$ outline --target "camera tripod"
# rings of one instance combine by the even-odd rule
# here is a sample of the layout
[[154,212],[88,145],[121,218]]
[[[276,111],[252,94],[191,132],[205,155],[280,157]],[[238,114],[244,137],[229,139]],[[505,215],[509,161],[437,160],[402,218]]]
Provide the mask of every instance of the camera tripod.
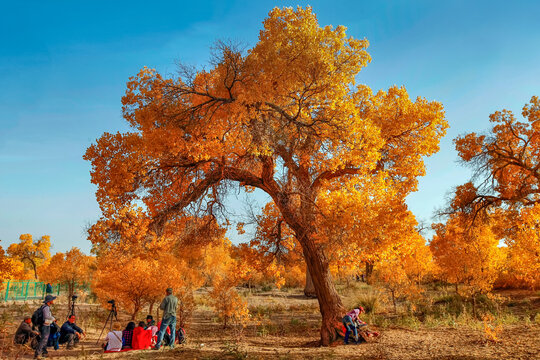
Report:
[[71,299],[71,304],[70,311],[68,313],[68,319],[73,315],[75,315],[75,303],[78,296],[77,295],[73,295]]
[[107,303],[111,304],[111,308],[109,312],[108,316],[105,322],[102,330],[97,340],[96,344],[98,344],[106,327],[109,323],[109,331],[112,331],[113,323],[113,321],[118,321],[117,316],[117,310],[116,305],[114,300],[111,300]]

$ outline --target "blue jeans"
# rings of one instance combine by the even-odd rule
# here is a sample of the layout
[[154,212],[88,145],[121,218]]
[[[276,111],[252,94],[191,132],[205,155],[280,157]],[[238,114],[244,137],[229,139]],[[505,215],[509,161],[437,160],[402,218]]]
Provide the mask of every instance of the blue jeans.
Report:
[[345,326],[346,330],[344,338],[344,343],[348,345],[348,340],[351,333],[351,332],[354,333],[355,341],[356,342],[358,337],[356,325],[355,327],[350,316],[345,316],[342,321],[343,325]]
[[171,336],[170,341],[168,345],[172,348],[174,348],[175,340],[176,316],[171,316],[165,319],[164,320],[163,318],[161,323],[160,328],[157,334],[157,341],[155,347],[158,348],[161,346],[161,343],[168,326],[171,330]]
[[50,326],[46,325],[41,325],[39,331],[40,329],[40,339],[35,351],[35,355],[36,357],[42,355],[43,353],[47,353],[47,342],[49,337],[50,331]]

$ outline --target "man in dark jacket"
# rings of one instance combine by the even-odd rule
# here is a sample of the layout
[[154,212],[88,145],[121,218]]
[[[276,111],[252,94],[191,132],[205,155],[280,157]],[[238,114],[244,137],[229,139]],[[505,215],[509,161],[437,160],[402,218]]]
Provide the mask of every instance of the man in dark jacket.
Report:
[[31,344],[33,339],[39,334],[39,332],[32,330],[31,321],[31,317],[27,315],[16,331],[14,339],[14,343],[17,344],[23,345],[28,343]]
[[68,319],[62,326],[60,330],[60,335],[59,344],[67,343],[66,350],[71,350],[78,343],[80,339],[86,333],[82,329],[75,324],[76,316],[71,314]]

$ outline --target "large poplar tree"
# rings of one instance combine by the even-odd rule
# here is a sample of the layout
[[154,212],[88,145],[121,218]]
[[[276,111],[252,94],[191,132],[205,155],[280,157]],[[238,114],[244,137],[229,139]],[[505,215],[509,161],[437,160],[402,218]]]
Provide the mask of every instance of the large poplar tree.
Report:
[[144,203],[144,209],[153,220],[152,229],[157,230],[194,209],[210,214],[215,213],[228,186],[234,182],[247,189],[257,188],[267,193],[300,243],[308,270],[312,277],[322,316],[321,343],[327,346],[335,337],[335,331],[344,310],[331,278],[323,238],[318,236],[321,212],[318,206],[319,199],[349,192],[353,195],[363,188],[377,189],[371,196],[386,194],[401,199],[416,189],[417,177],[424,174],[423,157],[438,151],[438,142],[447,127],[441,105],[421,98],[411,101],[404,88],[395,87],[373,94],[367,86],[355,86],[356,76],[371,59],[365,49],[369,42],[346,36],[345,27],[320,26],[311,8],[274,8],[264,22],[258,43],[246,53],[219,42],[209,69],[197,71],[183,67],[179,78],[167,78],[146,67],[128,82],[123,102],[123,115],[133,130],[127,133],[105,134],[86,151],[85,159],[92,161],[92,182],[98,185],[97,198],[105,218],[112,218],[120,210],[130,205]]

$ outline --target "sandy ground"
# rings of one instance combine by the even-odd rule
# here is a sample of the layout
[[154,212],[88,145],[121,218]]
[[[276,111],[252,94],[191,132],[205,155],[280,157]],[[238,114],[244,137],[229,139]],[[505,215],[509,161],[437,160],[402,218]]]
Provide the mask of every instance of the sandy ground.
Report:
[[[75,350],[67,351],[62,347],[57,351],[49,350],[50,358],[81,359],[168,359],[173,358],[188,359],[369,359],[408,360],[435,359],[477,360],[484,359],[540,359],[540,326],[536,324],[521,324],[505,326],[500,336],[500,342],[492,342],[485,340],[483,331],[469,328],[444,328],[411,330],[404,328],[375,329],[381,332],[381,336],[375,340],[357,345],[345,345],[340,342],[328,347],[317,346],[319,317],[316,311],[316,302],[297,295],[281,294],[272,296],[266,295],[250,296],[250,303],[262,307],[278,307],[277,313],[260,317],[241,331],[236,328],[224,329],[216,320],[209,309],[203,308],[194,313],[192,325],[188,330],[188,340],[186,344],[178,345],[173,350],[166,348],[159,350],[134,351],[114,354],[104,354],[95,342],[103,325],[87,328],[88,335]],[[0,358],[5,359],[17,358],[22,359],[32,358],[32,352],[28,349],[10,345],[10,335],[14,333],[14,329],[3,328],[2,334]],[[1,308],[4,313],[10,308]],[[120,322],[128,322],[127,317]],[[99,311],[96,307],[90,311]]]

